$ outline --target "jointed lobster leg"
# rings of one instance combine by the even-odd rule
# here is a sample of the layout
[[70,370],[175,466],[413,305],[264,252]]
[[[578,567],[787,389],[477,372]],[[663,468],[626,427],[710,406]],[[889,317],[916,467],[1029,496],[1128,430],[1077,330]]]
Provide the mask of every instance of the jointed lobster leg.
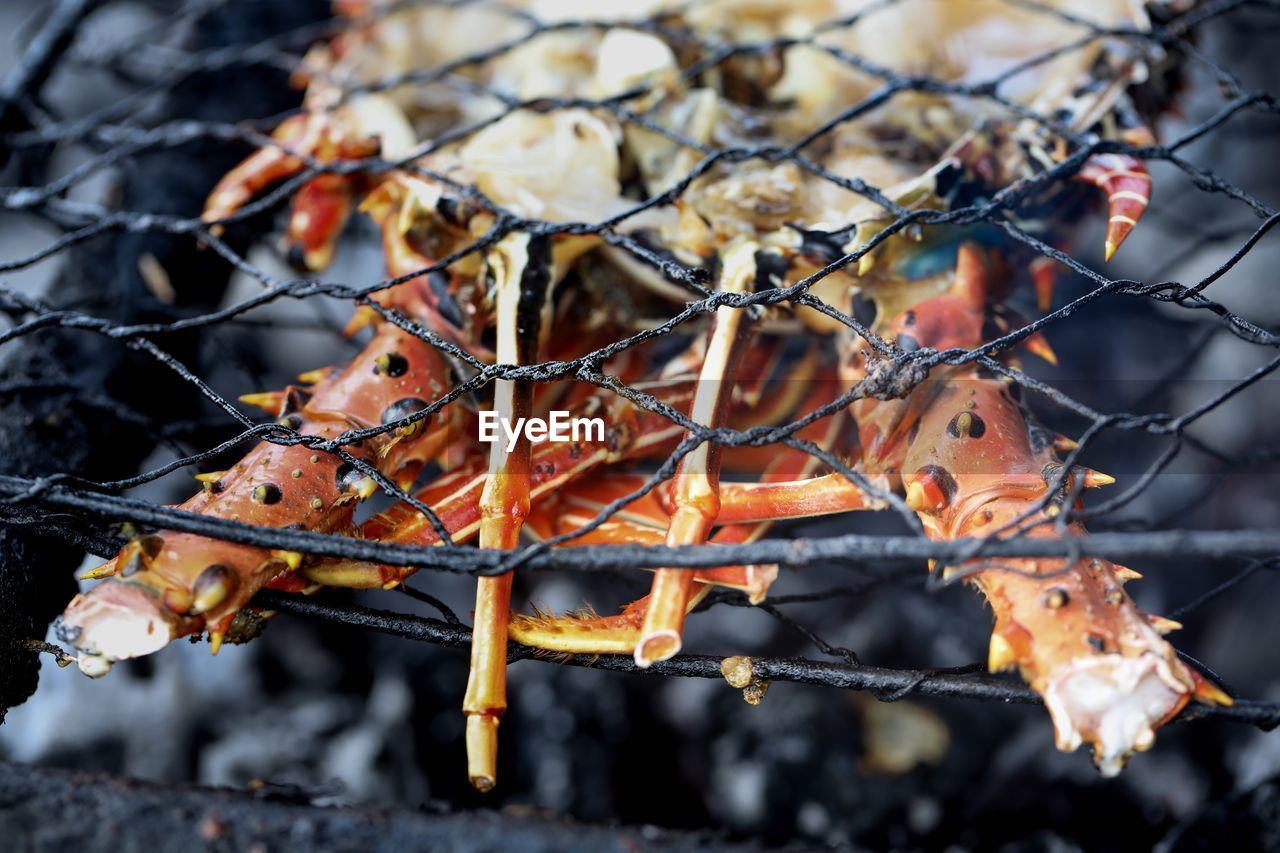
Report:
[[[469,681],[464,701],[469,779],[478,790],[487,791],[496,784],[497,727],[505,706],[506,655],[512,574],[478,578]],[[552,282],[550,239],[515,233],[503,239],[488,259],[496,288],[498,327],[497,359],[502,364],[528,364],[536,362],[542,315]],[[520,531],[530,505],[530,443],[523,432],[511,448],[498,441],[492,445],[487,479],[480,500],[479,542],[482,548],[510,550],[518,546]],[[495,382],[494,409],[500,419],[514,426],[532,414],[533,386],[527,382],[500,380]]]
[[[380,155],[391,160],[408,152],[415,143],[414,133],[403,113],[387,96],[367,92],[331,109],[327,104],[335,94],[322,89],[308,92],[309,110],[284,121],[271,136],[274,144],[257,150],[223,177],[206,201],[202,219],[214,223],[234,213],[271,185],[302,173],[307,166],[299,155],[324,163],[360,160]],[[294,196],[283,248],[291,263],[308,271],[325,268],[332,260],[334,249],[357,199],[376,180],[365,174],[323,174],[308,179]]]
[[[399,278],[430,268],[435,264],[432,256],[444,256],[468,240],[467,226],[472,212],[463,201],[447,196],[434,184],[419,177],[401,172],[394,172],[386,177],[366,198],[359,208],[376,222],[381,230],[383,251],[389,276]],[[467,296],[465,283],[474,277],[475,269],[460,269],[474,261],[468,258],[448,270],[433,270],[374,294],[373,298],[381,304],[421,319],[443,338],[467,350],[478,359],[492,360],[492,354],[477,343],[477,308]],[[360,305],[344,331],[349,336],[381,320],[379,312],[366,305]]]
[[324,129],[322,123],[306,113],[290,117],[281,123],[272,134],[272,140],[277,144],[260,148],[226,174],[210,194],[204,208],[203,217],[206,221],[218,221],[232,214],[269,186],[299,173],[303,163],[289,151],[308,153],[314,150]]
[[[723,525],[709,538],[720,544],[751,541],[763,535],[773,521],[861,509],[882,509],[885,503],[853,486],[842,474],[811,477],[821,463],[813,456],[797,449],[777,450],[756,483],[720,483],[717,524]],[[653,597],[646,596],[611,616],[572,614],[558,617],[542,613],[513,616],[510,634],[522,643],[558,653],[603,653],[634,652]],[[613,502],[638,492],[647,478],[641,474],[616,476],[605,470],[571,486],[554,500],[537,503],[530,516],[529,531],[542,538],[582,530]],[[667,542],[670,518],[677,507],[655,491],[627,503],[601,524],[574,536],[569,546],[609,543],[660,544]],[[686,610],[693,608],[711,586],[725,586],[746,592],[753,603],[760,603],[777,573],[776,566],[734,566],[685,571],[695,585],[685,602]],[[842,412],[806,425],[797,435],[839,453],[852,432],[847,413]],[[798,413],[805,414],[830,399],[819,379]],[[883,475],[868,476],[872,489],[886,490],[889,484]]]
[[[1126,154],[1108,154],[1095,154],[1089,158],[1077,176],[1078,180],[1095,185],[1106,193],[1108,200],[1108,225],[1105,238],[1105,258],[1108,262],[1136,225],[1150,203],[1152,190],[1152,179],[1143,161]],[[1126,142],[1141,146],[1155,145],[1154,137],[1148,129],[1139,127],[1125,131]]]
[[[720,449],[710,442],[703,442],[678,463],[672,489],[673,510],[666,540],[669,545],[695,544],[707,540],[719,512]],[[749,323],[749,312],[725,305],[717,310],[689,417],[702,426],[714,427],[723,424],[732,389],[735,363]],[[693,574],[679,569],[659,569],[655,574],[648,607],[634,655],[637,665],[645,667],[675,655],[681,647],[681,633],[693,584]],[[721,290],[732,293],[745,293],[755,285],[757,243],[743,239],[728,247],[722,258]]]
[[[839,474],[839,483],[827,477],[798,480],[779,479],[791,475],[808,473],[816,464],[810,455],[794,451],[784,454],[764,475],[762,484],[721,483],[718,522],[730,522],[709,538],[718,545],[753,541],[764,534],[773,521],[861,509],[882,509],[884,503],[855,488],[846,488],[847,480]],[[652,599],[648,595],[626,606],[619,614],[607,616],[571,614],[557,617],[542,613],[513,616],[510,635],[523,644],[559,653],[590,654],[634,652]],[[543,537],[580,529],[595,518],[608,503],[638,490],[646,478],[642,475],[610,476],[589,480],[562,496],[559,501],[537,505],[530,518],[530,530]],[[611,544],[665,544],[669,515],[658,496],[652,493],[632,502],[600,526],[572,539],[572,545]],[[690,611],[714,585],[745,591],[753,603],[761,602],[777,574],[777,566],[734,566],[685,571],[695,585],[685,604]],[[869,477],[874,488],[887,488],[885,477]],[[763,504],[759,499],[759,492],[770,492],[775,499]],[[836,418],[842,428],[848,426],[844,419]]]
[[[566,442],[545,440],[532,444],[529,499],[536,507],[567,484],[582,479],[600,467],[667,451],[685,430],[663,414],[637,405],[609,390],[595,389],[582,393],[583,383],[576,383],[556,400],[579,417],[601,417],[609,427],[602,434],[590,433]],[[433,479],[414,496],[432,508],[456,544],[466,542],[478,534],[481,520],[480,500],[487,478],[487,461],[473,455],[458,463],[456,468]],[[412,575],[416,569],[347,560],[327,559],[305,565],[299,572],[312,582],[328,586],[359,588],[392,587]],[[811,380],[812,357],[807,356],[799,363],[809,392],[807,400],[795,400],[795,380],[769,384],[771,405],[764,405],[759,391],[753,390],[741,402],[755,424],[765,412],[779,420],[798,410],[805,414],[829,398],[830,375]],[[369,519],[360,528],[359,537],[389,543],[425,546],[439,545],[441,537],[429,519],[405,502]],[[646,382],[633,379],[635,367],[624,357],[620,375],[638,389],[679,410],[689,409],[697,377]],[[816,460],[806,454],[785,454],[780,458],[775,448],[769,456],[764,478],[773,481],[802,479],[813,472]],[[827,448],[837,449],[840,436],[850,432],[838,415],[807,426],[799,435]],[[777,488],[813,493],[814,485],[778,483]],[[758,489],[755,484],[726,484],[727,490]],[[769,500],[770,491],[752,491],[753,501]],[[749,384],[757,366],[753,361],[745,370]],[[766,347],[765,367],[773,363],[773,355]],[[666,528],[669,511],[662,510],[662,530]],[[812,499],[828,501],[825,489]],[[743,459],[735,449],[733,460]],[[754,453],[749,461],[764,457]]]
[[[647,595],[625,606],[618,614],[602,616],[590,611],[557,616],[537,611],[532,615],[518,614],[512,617],[510,635],[522,644],[560,654],[622,654],[634,652],[652,599]],[[629,475],[584,483],[560,501],[538,506],[530,520],[530,530],[545,537],[571,531],[591,522],[608,501],[630,494],[644,483],[644,475]],[[574,545],[609,544],[634,544],[657,545],[665,543],[670,518],[652,493],[629,504],[625,513],[618,513],[609,521],[573,540]],[[760,601],[776,576],[776,566],[739,566],[686,571],[696,584],[687,598],[686,607],[691,611],[715,585],[743,589]],[[721,530],[712,538],[718,541],[746,541],[754,532],[746,525]]]
[[[567,546],[576,547],[597,544],[626,544],[661,545],[665,543],[671,515],[654,492],[632,500],[601,524],[586,529],[611,502],[629,498],[643,487],[647,479],[643,474],[615,474],[604,470],[598,475],[575,484],[557,499],[537,504],[531,513],[527,528],[535,538],[545,539],[555,535],[574,534]],[[735,588],[748,593],[754,603],[762,601],[776,575],[775,566],[732,566],[692,571],[696,581]],[[754,540],[764,533],[771,520],[722,527],[709,538],[720,545]],[[625,651],[634,652],[637,635],[633,634]],[[522,637],[521,642],[546,648],[541,642],[528,642]],[[641,623],[638,618],[633,627],[637,632]],[[643,618],[644,607],[634,610]],[[591,651],[589,642],[580,651]],[[556,650],[571,651],[557,645]],[[513,624],[522,617],[513,617]]]
[[[619,398],[607,415],[611,426],[604,436],[569,442],[541,441],[532,446],[530,476],[530,504],[536,504],[565,485],[604,464],[614,462],[673,441],[684,431],[665,416],[634,407],[630,402]],[[481,499],[488,477],[487,463],[473,458],[456,470],[439,476],[414,496],[432,508],[456,544],[468,541],[479,533],[482,518]],[[414,574],[414,568],[332,559],[308,565],[299,570],[310,581],[328,586],[356,588],[392,587]],[[440,544],[440,536],[428,519],[407,503],[401,503],[367,521],[360,528],[360,537],[390,543],[430,546]],[[664,398],[676,405],[687,400],[690,393],[685,385],[667,389]],[[576,411],[599,411],[600,396],[594,396]]]

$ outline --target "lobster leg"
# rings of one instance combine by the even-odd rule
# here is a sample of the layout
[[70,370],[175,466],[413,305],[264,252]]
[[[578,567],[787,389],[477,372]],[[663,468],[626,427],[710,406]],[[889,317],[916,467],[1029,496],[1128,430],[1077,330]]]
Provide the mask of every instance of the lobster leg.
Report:
[[221,179],[207,198],[202,217],[206,222],[215,222],[230,216],[271,185],[299,173],[303,162],[285,149],[308,154],[313,151],[322,132],[321,124],[312,114],[306,113],[289,117],[273,132],[272,138],[277,144],[261,148],[232,169]]
[[[434,265],[434,259],[418,249],[424,243],[432,255],[446,255],[467,240],[466,224],[470,213],[461,200],[446,196],[436,185],[416,176],[397,172],[388,176],[366,198],[360,208],[376,222],[381,231],[384,257],[389,275],[398,278],[417,273]],[[373,298],[382,305],[422,319],[437,334],[483,360],[492,360],[493,354],[477,343],[477,309],[467,298],[460,298],[464,282],[477,271],[460,262],[449,270],[434,270],[411,278],[394,287],[375,293]],[[361,305],[343,332],[349,337],[381,319],[379,313],[370,306]]]
[[[844,476],[811,477],[820,462],[809,453],[788,449],[774,454],[757,483],[720,483],[720,508],[715,522],[722,525],[710,539],[721,544],[751,541],[764,534],[772,521],[860,509],[880,509],[884,503],[852,486]],[[558,617],[543,613],[513,617],[511,632],[521,643],[552,651],[567,653],[634,652],[653,597],[647,595],[615,616],[573,615]],[[605,471],[552,500],[536,505],[528,526],[533,535],[545,538],[583,529],[612,503],[638,491],[646,481],[643,475],[610,476]],[[601,524],[574,537],[570,544],[664,544],[676,506],[654,491],[627,503]],[[686,610],[696,605],[710,586],[724,586],[746,592],[753,603],[760,603],[777,573],[777,566],[734,566],[686,571],[696,585],[687,600]],[[798,435],[827,448],[838,448],[852,434],[847,413],[842,412],[807,425]],[[810,412],[830,398],[821,376],[797,413]],[[875,489],[888,490],[888,479],[878,474],[867,478]]]
[[[216,222],[234,213],[269,186],[304,172],[306,165],[298,154],[324,163],[366,159],[380,153],[391,158],[411,149],[416,139],[407,119],[391,100],[379,94],[365,94],[333,109],[318,107],[285,120],[272,135],[273,144],[257,151],[225,175],[208,197],[202,217],[205,222]],[[336,243],[353,209],[355,198],[368,186],[369,177],[357,174],[320,174],[306,181],[295,195],[283,246],[290,263],[307,270],[319,270],[330,263]]]
[[[511,620],[510,633],[519,643],[552,652],[567,654],[633,653],[652,601],[648,595],[624,607],[620,613],[604,616],[589,611],[559,616],[535,610],[533,615],[517,614]],[[529,530],[541,539],[585,527],[609,503],[640,489],[646,478],[642,475],[607,476],[590,481],[556,501],[539,505],[529,519]],[[659,545],[665,543],[670,517],[653,492],[633,501],[608,521],[572,540],[574,546],[601,544],[628,544]],[[696,583],[685,604],[690,611],[717,585],[746,591],[754,601],[762,600],[777,571],[775,566],[737,566],[687,571]],[[762,535],[767,524],[722,527],[711,539],[724,544],[748,541]]]
[[[469,781],[479,790],[488,791],[496,784],[497,727],[506,706],[507,629],[513,574],[478,578],[469,679],[464,700]],[[550,239],[515,233],[503,239],[488,259],[496,286],[498,362],[508,364],[528,364],[536,361],[542,316],[552,283]],[[510,448],[500,440],[492,444],[488,474],[480,500],[479,542],[482,548],[510,550],[518,546],[522,523],[530,507],[530,442],[522,432]],[[533,386],[526,382],[496,380],[493,407],[500,421],[516,426],[532,413]]]
[[[668,545],[695,544],[706,540],[719,512],[720,449],[710,442],[704,442],[679,461],[672,489],[673,511],[666,539]],[[735,362],[749,325],[748,312],[727,306],[717,309],[714,326],[699,378],[690,416],[699,425],[714,427],[723,423],[732,388]],[[681,633],[694,583],[692,573],[679,569],[659,569],[654,575],[649,605],[634,654],[637,666],[646,667],[675,655],[681,647]],[[756,254],[759,247],[754,241],[742,240],[727,248],[722,261],[721,287],[726,292],[745,293],[754,285],[757,273]]]
[[[602,466],[664,452],[683,434],[683,429],[663,415],[599,389],[577,397],[578,383],[568,392],[575,402],[561,399],[560,405],[571,405],[576,417],[603,415],[610,428],[602,435],[590,435],[568,442],[541,441],[532,446],[530,479],[531,521],[538,519],[550,496]],[[468,541],[480,531],[480,499],[488,472],[484,461],[473,458],[460,461],[457,468],[434,479],[414,496],[432,508],[456,544]],[[305,565],[299,574],[320,585],[356,588],[391,587],[413,574],[416,569],[345,560],[329,559]],[[440,544],[440,536],[428,518],[405,502],[371,518],[360,527],[359,537],[394,544],[429,546]],[[692,397],[695,379],[642,383],[624,363],[622,375],[634,388],[646,390],[668,405],[687,410]],[[784,454],[780,459],[776,450],[768,456],[764,478],[775,481],[804,478],[812,472],[816,461],[806,454]],[[850,433],[841,415],[807,426],[800,434],[824,447],[835,448],[841,436]],[[808,399],[797,411],[808,412],[828,399],[829,377],[803,383],[812,387]],[[794,398],[789,409],[775,409],[779,419],[797,410]],[[746,400],[754,421],[760,399]],[[670,512],[659,507],[662,529],[666,527]],[[785,393],[798,382],[784,382]],[[628,506],[618,515],[625,517],[632,509]],[[787,393],[769,395],[775,400]]]
[[[570,542],[573,547],[597,544],[624,544],[657,545],[664,544],[671,516],[653,492],[632,501],[602,524],[584,531],[612,501],[628,497],[643,487],[647,477],[637,474],[611,476],[606,473],[582,483],[556,501],[547,501],[535,507],[528,521],[528,529],[533,536],[543,539],[556,535],[581,531]],[[734,588],[746,592],[754,604],[762,601],[777,573],[776,566],[733,566],[697,570],[693,572],[696,582]],[[714,543],[728,544],[752,541],[767,531],[769,519],[758,522],[720,527],[710,538]],[[626,651],[634,651],[635,636]]]
[[[819,516],[857,510],[881,510],[887,505],[883,500],[870,496],[840,472],[802,480],[755,483],[721,484],[721,507],[717,522],[725,524],[739,524]],[[866,478],[879,489],[888,489],[887,479],[881,474]]]
[[[1105,260],[1109,261],[1146,211],[1151,199],[1152,179],[1143,161],[1126,154],[1096,154],[1087,160],[1077,176],[1078,180],[1095,185],[1106,193],[1108,201],[1108,225],[1105,237]],[[1148,129],[1139,127],[1124,132],[1128,143],[1141,146],[1154,144],[1154,137]]]
[[[849,481],[839,474],[839,481],[824,477],[798,481],[778,481],[743,489],[740,484],[721,484],[719,523],[732,522],[716,531],[710,540],[719,544],[751,542],[763,535],[773,521],[838,512],[881,508],[884,503],[843,485]],[[618,615],[573,614],[557,617],[544,613],[513,616],[510,635],[523,644],[554,652],[594,654],[634,652],[653,600],[651,594],[626,606]],[[529,519],[530,530],[543,538],[584,527],[611,502],[637,490],[646,479],[641,474],[596,481],[588,491],[575,490],[556,502],[538,505]],[[573,539],[573,545],[610,544],[660,545],[667,541],[668,513],[653,492],[632,502],[600,526]],[[692,610],[714,585],[744,591],[753,603],[760,603],[777,574],[777,566],[745,565],[683,571],[696,583],[686,600],[686,610]],[[812,457],[798,452],[783,458],[765,478],[813,468]],[[774,490],[775,500],[762,504],[752,489]],[[871,477],[875,487],[887,488],[885,477]]]
[[[573,411],[581,413],[605,412],[611,427],[604,435],[587,436],[568,442],[541,441],[532,447],[529,482],[531,505],[541,506],[563,486],[606,464],[646,453],[676,440],[684,430],[664,416],[635,406],[621,397],[606,409],[602,400],[612,392],[597,391]],[[456,544],[468,541],[479,533],[482,518],[481,499],[488,477],[487,463],[477,457],[461,462],[456,470],[439,476],[414,496],[432,508]],[[303,566],[299,573],[315,584],[354,588],[392,587],[411,576],[417,569],[346,560],[328,559]],[[369,519],[359,528],[360,537],[390,543],[425,546],[440,545],[441,538],[429,519],[405,502]],[[671,405],[685,406],[691,393],[689,384],[680,383],[662,388],[662,398]]]

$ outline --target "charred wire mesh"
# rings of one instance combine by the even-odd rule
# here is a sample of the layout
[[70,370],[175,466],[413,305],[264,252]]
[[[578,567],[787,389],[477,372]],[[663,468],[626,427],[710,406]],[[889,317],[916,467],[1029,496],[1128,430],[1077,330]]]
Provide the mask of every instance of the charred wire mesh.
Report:
[[[886,700],[916,693],[1019,702],[1039,701],[1027,688],[974,666],[946,669],[877,667],[806,628],[805,604],[858,595],[870,586],[916,581],[926,560],[937,560],[929,584],[942,584],[942,569],[982,556],[1100,555],[1144,567],[1194,559],[1208,575],[1171,615],[1190,621],[1203,603],[1277,564],[1280,547],[1274,491],[1261,482],[1277,453],[1264,389],[1280,362],[1274,300],[1235,295],[1232,284],[1263,273],[1248,262],[1271,241],[1277,208],[1219,171],[1237,134],[1276,140],[1274,96],[1249,86],[1198,44],[1200,30],[1258,23],[1275,29],[1280,8],[1264,2],[1209,2],[1156,22],[1152,32],[1107,31],[1031,2],[1008,2],[1072,21],[1083,46],[1100,39],[1121,39],[1184,55],[1196,117],[1163,134],[1164,144],[1138,148],[1075,133],[1002,94],[1021,67],[972,86],[896,74],[809,37],[809,42],[880,81],[875,93],[792,144],[715,147],[688,138],[631,108],[643,90],[608,98],[520,101],[465,74],[550,31],[608,29],[607,21],[540,21],[521,10],[504,12],[525,27],[522,36],[440,67],[421,67],[370,85],[373,92],[413,83],[478,91],[505,104],[506,111],[423,143],[408,158],[325,163],[297,153],[307,167],[214,228],[191,208],[137,207],[82,191],[159,153],[205,143],[239,154],[276,143],[268,133],[297,109],[247,121],[156,117],[155,102],[190,79],[235,68],[296,73],[308,46],[348,25],[336,19],[295,26],[267,40],[188,50],[183,36],[195,24],[238,13],[233,2],[200,2],[163,16],[129,43],[101,45],[82,37],[81,26],[111,3],[62,0],[4,82],[8,185],[0,189],[6,218],[39,222],[52,236],[35,251],[14,252],[0,264],[3,276],[50,267],[94,239],[161,234],[201,251],[201,263],[237,273],[243,284],[219,307],[204,309],[143,252],[134,260],[159,303],[198,306],[174,318],[117,320],[51,293],[40,297],[11,282],[0,291],[10,323],[0,342],[10,352],[56,327],[140,353],[204,397],[164,421],[132,413],[105,391],[80,386],[74,417],[122,418],[174,452],[138,475],[95,481],[45,460],[38,475],[0,477],[4,511],[11,524],[40,526],[99,556],[113,556],[123,541],[119,524],[178,530],[247,544],[424,569],[413,585],[429,593],[434,573],[492,574],[510,571],[620,572],[646,568],[779,563],[782,589],[763,609],[810,640],[819,657],[754,658],[761,678],[870,690]],[[259,528],[164,507],[153,484],[174,473],[215,467],[257,441],[305,445],[333,455],[356,442],[422,421],[500,378],[540,383],[571,379],[605,388],[688,428],[690,435],[649,477],[645,492],[670,478],[679,459],[706,441],[727,447],[784,445],[811,453],[832,469],[858,477],[841,459],[795,436],[806,420],[775,427],[709,429],[604,371],[607,359],[653,339],[680,334],[721,307],[807,306],[835,318],[868,339],[885,358],[883,371],[811,415],[824,417],[867,395],[905,395],[932,366],[978,363],[1014,379],[1043,418],[1081,437],[1066,463],[1121,456],[1139,435],[1149,450],[1124,476],[1117,494],[1061,516],[1090,521],[1088,539],[985,538],[933,543],[897,498],[898,531],[791,535],[786,528],[749,544],[693,547],[598,546],[554,550],[556,539],[504,553],[457,546],[421,548],[294,530]],[[380,263],[342,264],[318,278],[294,278],[261,246],[250,253],[244,238],[268,233],[270,216],[304,183],[319,174],[379,174],[395,167],[443,183],[495,216],[491,230],[431,269],[482,253],[508,234],[596,234],[689,295],[664,321],[575,359],[520,366],[487,364],[371,298],[418,274],[379,280]],[[909,228],[980,223],[991,225],[1072,273],[1070,297],[1040,318],[971,350],[902,350],[812,294],[813,285]],[[677,200],[700,174],[746,162],[789,163],[878,203],[893,219],[878,236],[793,285],[745,294],[717,293],[706,275],[618,230],[628,219]],[[572,108],[601,110],[625,127],[643,127],[698,155],[685,180],[606,221],[564,224],[520,218],[469,186],[414,164],[419,157],[480,131],[516,109],[545,113]],[[941,93],[995,103],[1071,143],[1071,157],[992,197],[949,211],[901,208],[875,187],[829,174],[806,151],[826,133],[909,92]],[[353,351],[340,334],[343,307],[367,306],[450,356],[459,376],[451,392],[403,419],[326,441],[248,415],[230,398],[270,384],[287,334],[320,335],[336,353]],[[1013,216],[1046,189],[1072,179],[1089,155],[1125,152],[1151,163],[1158,185],[1151,229],[1162,238],[1112,278],[1113,269],[1045,244]],[[272,591],[257,600],[270,608],[458,648],[469,644],[470,629],[446,606],[438,619],[376,611],[338,600],[296,598]],[[767,56],[802,40],[784,37],[753,43],[703,43],[659,17],[626,25],[682,42],[696,58],[680,72],[692,81],[742,57]],[[108,75],[120,83],[120,98],[73,115],[54,114],[41,101],[43,83],[64,67]],[[994,357],[1040,331],[1054,338],[1069,369],[1037,376],[1008,368]],[[839,564],[852,578],[839,588],[788,596],[788,570]],[[1242,699],[1233,708],[1194,707],[1184,717],[1213,715],[1270,727],[1280,721],[1280,703]],[[1158,351],[1161,379],[1101,392],[1088,386],[1096,376],[1123,376]],[[719,656],[683,655],[652,668],[657,673],[720,678]],[[1172,500],[1150,500],[1183,465],[1201,473],[1252,471],[1258,477],[1206,476]],[[1205,354],[1223,346],[1248,349],[1230,376],[1205,379]],[[391,497],[433,512],[376,470],[347,455]],[[19,401],[67,390],[13,380],[3,392]],[[856,16],[830,22],[818,32],[854,27],[895,0],[887,0]],[[631,671],[630,659],[606,656],[570,663]],[[717,593],[703,607],[744,606],[739,594]],[[171,340],[200,340],[177,355]],[[602,521],[625,505],[620,500],[600,513]],[[1197,277],[1170,280],[1169,270]]]

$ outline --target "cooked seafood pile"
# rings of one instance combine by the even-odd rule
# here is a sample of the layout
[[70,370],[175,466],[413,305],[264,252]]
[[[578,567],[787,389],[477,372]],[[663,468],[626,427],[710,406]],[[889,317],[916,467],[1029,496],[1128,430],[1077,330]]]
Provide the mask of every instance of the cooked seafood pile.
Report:
[[[1056,262],[1043,250],[1067,244],[1093,198],[1106,200],[1106,258],[1118,249],[1151,200],[1151,178],[1134,152],[1155,142],[1151,128],[1170,103],[1178,58],[1122,36],[1188,4],[1111,0],[1094,4],[853,0],[571,3],[549,0],[394,7],[343,0],[343,31],[309,51],[297,74],[304,106],[210,192],[204,216],[212,224],[235,221],[276,185],[293,196],[282,251],[301,270],[324,270],[357,211],[378,224],[388,278],[366,294],[346,331],[371,338],[350,364],[313,370],[287,389],[242,397],[275,418],[292,440],[260,443],[230,470],[198,474],[203,488],[180,508],[224,519],[419,546],[463,545],[502,550],[626,543],[681,545],[753,541],[782,519],[894,508],[930,539],[1077,536],[1082,493],[1113,480],[1076,464],[1076,444],[1037,425],[1020,399],[1020,357],[1057,358],[1044,339],[1004,302],[1021,288],[1033,288],[1041,312],[1051,309]],[[1177,624],[1139,610],[1123,587],[1139,573],[1100,558],[976,559],[934,571],[978,587],[994,611],[989,669],[1016,669],[1046,701],[1060,750],[1090,743],[1100,770],[1113,775],[1189,702],[1230,703],[1161,637]],[[414,569],[338,560],[157,530],[138,537],[91,576],[105,579],[70,603],[58,628],[89,675],[202,631],[217,645],[253,635],[267,615],[249,604],[263,586],[308,593],[326,586],[393,588]],[[470,780],[483,791],[494,786],[508,640],[560,654],[630,653],[643,668],[680,652],[686,615],[715,586],[742,590],[757,604],[781,578],[775,565],[656,569],[650,593],[614,615],[511,613],[512,573],[477,578],[470,680],[464,703]],[[481,413],[512,424],[557,411],[603,420],[605,429],[561,441],[522,433],[510,443],[479,442]],[[688,314],[679,353],[653,328],[680,311]],[[400,502],[358,524],[356,505],[383,490]],[[764,427],[782,442],[725,441]],[[589,370],[555,370],[585,357]]]

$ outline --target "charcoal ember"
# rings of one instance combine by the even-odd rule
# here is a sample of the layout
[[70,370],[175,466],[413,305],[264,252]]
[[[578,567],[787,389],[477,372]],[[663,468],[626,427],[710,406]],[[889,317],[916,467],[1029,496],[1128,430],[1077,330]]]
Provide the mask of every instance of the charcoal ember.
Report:
[[1196,814],[1173,829],[1162,841],[1159,849],[1168,853],[1197,853],[1201,851],[1231,850],[1238,851],[1269,851],[1280,850],[1280,777],[1273,777],[1246,791],[1208,803]]
[[297,800],[307,800],[306,792],[277,790],[270,796],[218,788],[158,784],[51,768],[36,768],[0,762],[0,838],[22,840],[20,849],[40,852],[72,849],[84,851],[218,850],[316,849],[350,851],[450,850],[465,853],[517,849],[538,853],[557,851],[603,851],[727,849],[761,849],[752,844],[730,844],[710,833],[685,834],[648,826],[618,828],[590,826],[526,809],[500,812],[490,809],[456,812],[445,809],[321,808]]
[[[6,394],[0,405],[0,417],[7,426],[0,441],[0,474],[34,477],[65,470],[94,481],[128,477],[156,446],[158,428],[200,416],[204,403],[198,391],[155,359],[104,336],[57,329],[24,338],[6,351],[0,385],[32,390]],[[207,262],[207,255],[186,236],[139,230],[73,244],[49,296],[56,308],[85,311],[115,323],[171,322],[215,307],[226,289],[230,270]],[[24,641],[38,637],[76,587],[70,573],[82,560],[81,550],[47,537],[47,524],[13,524],[11,518],[0,541],[0,658],[0,714],[25,700],[36,685],[38,663]],[[236,153],[213,139],[200,139],[180,145],[142,150],[118,175],[114,194],[121,208],[182,216],[198,206],[212,181],[235,162]],[[235,120],[285,109],[290,101],[283,74],[252,66],[236,65],[189,75],[166,92],[153,116]],[[214,49],[258,40],[320,18],[324,4],[318,0],[275,8],[250,3],[232,15],[202,15],[188,36],[190,50]],[[200,335],[190,333],[168,336],[167,351],[184,364],[200,363]],[[144,256],[165,270],[174,290],[163,299],[145,284],[139,263]],[[232,245],[244,249],[249,231],[243,226],[227,236]]]

